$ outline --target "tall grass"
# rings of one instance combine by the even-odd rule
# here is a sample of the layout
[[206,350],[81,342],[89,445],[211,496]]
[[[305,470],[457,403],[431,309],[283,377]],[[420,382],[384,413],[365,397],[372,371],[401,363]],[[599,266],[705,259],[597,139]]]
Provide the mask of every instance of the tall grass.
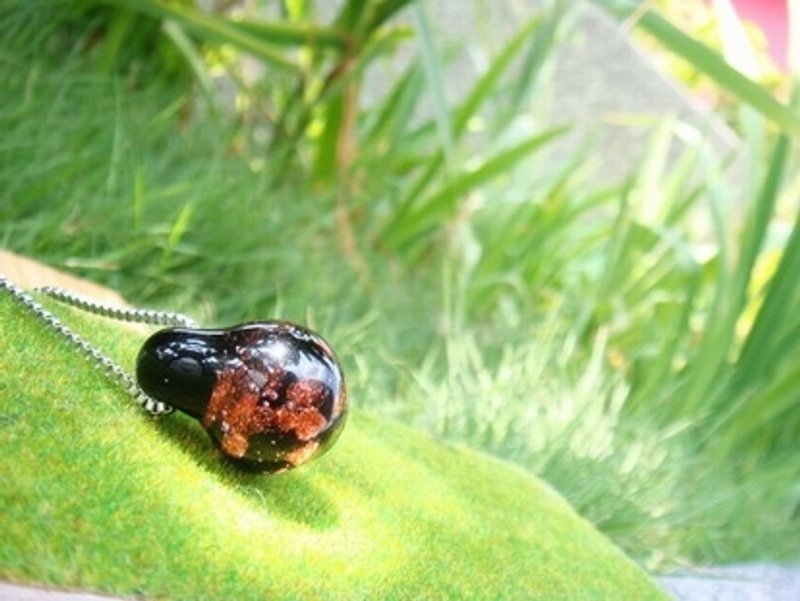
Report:
[[[535,15],[499,51],[465,96],[450,104],[437,90],[446,67],[424,5],[411,8],[417,38],[392,18],[410,2],[347,2],[330,23],[317,20],[312,3],[284,3],[282,20],[234,20],[176,4],[151,0],[80,12],[72,5],[42,4],[51,14],[16,7],[2,21],[3,140],[0,153],[0,214],[3,244],[116,287],[134,301],[186,310],[207,321],[235,321],[271,315],[311,322],[341,349],[357,404],[381,415],[408,421],[440,437],[474,446],[542,474],[617,542],[647,561],[720,561],[797,556],[800,537],[798,471],[800,328],[798,191],[797,114],[653,12],[633,13],[632,19],[739,99],[745,172],[732,172],[698,132],[668,116],[653,128],[651,147],[626,180],[600,188],[591,177],[592,148],[561,160],[550,150],[565,130],[535,127],[535,94],[547,84],[545,67],[568,30],[574,4],[556,1]],[[417,44],[419,54],[376,105],[365,109],[357,88],[364,69],[398,43]],[[266,74],[254,84],[241,77],[240,50],[259,58]],[[225,66],[234,87],[237,111],[218,100],[216,74]],[[469,125],[477,120],[491,125],[481,143],[475,145]],[[666,159],[678,136],[686,149],[675,163]],[[123,57],[129,39],[151,51]],[[420,108],[429,93],[435,98],[428,118]]]

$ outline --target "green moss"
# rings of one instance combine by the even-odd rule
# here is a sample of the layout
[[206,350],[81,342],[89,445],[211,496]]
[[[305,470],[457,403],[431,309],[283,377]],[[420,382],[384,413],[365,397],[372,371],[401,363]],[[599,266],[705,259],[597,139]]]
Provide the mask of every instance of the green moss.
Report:
[[[8,297],[0,299],[0,495],[0,579],[163,598],[376,599],[443,598],[664,599],[642,571],[577,514],[553,490],[517,468],[464,449],[444,445],[399,425],[378,421],[355,410],[337,446],[319,461],[290,473],[274,476],[246,474],[221,461],[196,422],[178,414],[156,421],[144,416],[117,388]],[[95,343],[129,366],[143,336],[117,325],[60,308],[58,313]],[[358,389],[351,394],[357,407]]]

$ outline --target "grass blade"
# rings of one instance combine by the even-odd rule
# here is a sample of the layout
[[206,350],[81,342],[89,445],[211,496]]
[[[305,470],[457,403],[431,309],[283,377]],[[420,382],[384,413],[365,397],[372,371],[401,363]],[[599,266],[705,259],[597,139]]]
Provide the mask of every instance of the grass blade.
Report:
[[[507,71],[513,60],[524,47],[525,41],[531,41],[535,47],[543,46],[538,36],[530,37],[541,28],[545,22],[540,18],[535,18],[522,28],[509,42],[492,62],[491,66],[478,80],[460,106],[449,117],[437,113],[436,124],[440,131],[444,128],[456,143],[460,141],[466,131],[468,123],[478,112],[496,89],[502,75]],[[444,147],[433,154],[425,161],[425,168],[409,188],[398,204],[393,223],[399,223],[414,206],[434,179],[448,156],[448,148]],[[522,78],[530,85],[529,74]],[[502,124],[507,125],[512,119],[505,119]],[[442,126],[439,120],[446,120],[447,124]],[[420,129],[424,130],[430,126],[427,125]],[[503,130],[496,130],[498,135]]]
[[735,292],[737,298],[741,299],[741,304],[745,302],[744,297],[753,274],[753,269],[762,247],[772,218],[779,193],[781,179],[788,157],[789,144],[787,137],[781,137],[774,150],[763,188],[746,222],[743,236],[740,263],[737,269],[737,282]]
[[[473,87],[469,94],[453,115],[452,130],[457,140],[463,134],[469,122],[477,113],[491,93],[495,91],[502,75],[506,72],[513,58],[517,56],[526,42],[530,40],[533,33],[541,27],[544,21],[543,17],[537,17],[521,28],[497,56],[493,58],[490,68],[483,74]],[[524,75],[528,75],[529,69]]]
[[752,381],[765,375],[781,358],[776,353],[775,343],[780,337],[775,334],[786,331],[787,315],[793,315],[792,311],[796,304],[800,287],[797,275],[800,271],[800,214],[799,214],[775,274],[769,284],[763,304],[748,335],[737,364],[737,381]]
[[[778,142],[762,187],[762,191],[753,209],[752,225],[744,234],[740,258],[733,272],[729,273],[726,268],[724,245],[720,245],[719,271],[714,300],[707,324],[703,342],[691,366],[688,388],[684,395],[684,406],[713,412],[713,402],[729,402],[741,394],[743,386],[755,384],[772,362],[777,362],[772,346],[778,338],[775,333],[785,331],[785,324],[781,318],[789,308],[797,288],[791,269],[800,270],[800,224],[796,226],[781,263],[770,285],[764,302],[736,363],[732,370],[728,359],[731,345],[735,337],[735,328],[747,301],[746,295],[754,264],[762,245],[779,189],[781,177],[788,156],[788,138],[782,137]],[[725,240],[720,233],[719,240]]]
[[415,18],[419,31],[419,36],[421,47],[421,56],[424,69],[432,95],[434,118],[444,156],[445,165],[452,164],[454,149],[454,136],[453,129],[450,119],[443,83],[445,79],[433,38],[430,22],[424,2],[418,2],[415,6]]
[[198,81],[203,94],[206,99],[211,113],[214,118],[219,118],[219,110],[218,101],[214,92],[214,86],[211,75],[200,51],[194,43],[177,23],[171,20],[165,20],[162,25],[162,29],[167,37],[171,40],[189,65]]
[[334,27],[326,27],[315,24],[286,21],[277,22],[248,19],[233,22],[239,30],[278,46],[296,46],[318,50],[326,48],[331,48],[342,50],[346,48],[348,42],[346,33]]
[[366,117],[371,122],[365,123],[363,140],[370,145],[379,144],[385,139],[387,146],[391,146],[390,142],[401,138],[400,134],[408,130],[408,126],[421,91],[423,83],[422,73],[418,64],[412,64],[388,94],[386,98],[378,108],[370,112]]
[[165,271],[176,249],[187,232],[195,207],[194,203],[188,202],[182,208],[175,220],[170,230],[161,258],[161,269]]
[[387,231],[383,238],[384,242],[391,246],[400,246],[431,226],[438,220],[451,214],[461,198],[472,189],[488,182],[503,173],[507,172],[523,159],[565,133],[568,127],[558,127],[530,137],[515,145],[496,154],[474,170],[465,172],[454,178],[419,204],[419,208],[411,212],[408,217]]
[[[261,36],[255,35],[239,22],[216,16],[209,16],[199,11],[154,0],[102,0],[106,3],[126,6],[132,10],[162,19],[172,19],[188,30],[209,42],[230,44],[263,60],[279,68],[295,71],[300,69],[299,64],[276,47],[275,43],[285,42],[285,38],[275,32],[270,44]],[[282,30],[283,25],[277,29]]]
[[[670,23],[653,10],[648,9],[636,14],[636,24],[651,35],[666,48],[712,79],[724,89],[755,109],[795,138],[800,138],[800,116],[789,108],[779,102],[763,87],[728,64],[720,54],[682,31]],[[627,16],[628,11],[614,2],[603,2],[616,12]]]
[[522,104],[527,97],[542,69],[552,54],[557,32],[570,4],[566,1],[556,0],[550,12],[541,22],[533,33],[531,43],[523,59],[519,78],[514,84],[510,101],[495,121],[495,128],[501,129],[506,124],[519,114]]

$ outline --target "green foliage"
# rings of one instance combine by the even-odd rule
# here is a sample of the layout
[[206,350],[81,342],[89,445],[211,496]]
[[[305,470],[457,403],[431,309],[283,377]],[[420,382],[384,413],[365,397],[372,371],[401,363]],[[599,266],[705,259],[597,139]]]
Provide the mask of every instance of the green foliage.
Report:
[[[202,82],[208,82],[208,74],[196,57],[207,56],[209,65],[216,62],[227,68],[238,84],[239,91],[255,104],[249,116],[269,123],[270,155],[286,162],[302,161],[301,141],[309,135],[316,138],[313,174],[324,182],[343,172],[352,161],[356,116],[360,106],[357,81],[368,65],[405,36],[404,29],[387,25],[393,16],[409,4],[410,0],[372,0],[368,2],[352,0],[342,3],[337,16],[328,24],[315,23],[313,3],[283,3],[279,21],[252,17],[233,19],[221,14],[208,14],[187,3],[175,3],[159,0],[99,0],[88,3],[107,4],[121,7],[118,18],[130,18],[130,11],[150,17],[161,23]],[[253,89],[237,63],[224,59],[226,47],[234,48],[260,61],[268,73]],[[114,44],[114,37],[110,35],[107,44]]]
[[[796,485],[800,338],[797,274],[800,247],[795,113],[652,12],[635,13],[639,24],[738,98],[742,157],[717,157],[702,133],[668,116],[652,125],[652,144],[626,181],[599,186],[593,176],[591,143],[562,160],[551,150],[564,131],[543,125],[534,107],[558,44],[569,31],[572,3],[555,2],[537,14],[502,46],[462,99],[449,105],[439,82],[447,65],[424,8],[414,7],[420,55],[392,79],[385,95],[368,108],[358,98],[363,70],[409,37],[409,29],[392,21],[404,2],[346,2],[329,23],[317,18],[311,2],[284,2],[280,20],[236,20],[154,0],[102,11],[160,23],[157,46],[179,51],[185,71],[205,91],[202,97],[183,78],[155,77],[143,85],[121,58],[109,62],[117,68],[93,70],[104,47],[124,49],[108,27],[63,10],[45,26],[31,10],[20,9],[1,21],[6,48],[0,71],[5,139],[0,162],[0,217],[3,244],[111,285],[135,302],[194,312],[203,322],[232,322],[270,315],[311,323],[338,344],[359,406],[519,464],[553,482],[575,507],[637,557],[649,561],[722,561],[797,556],[800,531]],[[258,57],[267,75],[249,84],[241,76],[242,50]],[[222,68],[235,83],[234,103],[219,101],[217,71]],[[139,56],[149,73],[158,73],[158,59]]]
[[700,41],[692,38],[660,15],[657,11],[651,9],[639,10],[639,5],[633,5],[627,0],[599,0],[598,4],[608,6],[620,15],[632,18],[641,29],[645,31],[676,56],[684,60],[704,75],[712,79],[722,89],[756,110],[772,121],[786,134],[796,138],[800,137],[800,117],[797,112],[777,101],[769,89],[747,77],[725,61],[719,53]]
[[[641,571],[545,485],[512,466],[460,448],[443,445],[402,426],[370,418],[357,409],[337,447],[315,465],[277,476],[250,475],[222,462],[196,421],[177,415],[154,422],[140,413],[123,394],[7,296],[0,299],[1,422],[6,432],[0,440],[1,508],[0,577],[6,579],[170,599],[320,598],[331,599],[375,598],[572,599],[666,598]],[[130,364],[143,336],[65,310],[67,320],[89,338]]]

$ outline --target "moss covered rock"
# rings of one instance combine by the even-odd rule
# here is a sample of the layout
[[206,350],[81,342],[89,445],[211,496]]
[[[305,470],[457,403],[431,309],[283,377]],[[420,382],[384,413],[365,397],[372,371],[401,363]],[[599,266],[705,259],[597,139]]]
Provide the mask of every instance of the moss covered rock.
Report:
[[[197,423],[179,414],[153,421],[132,405],[121,390],[5,294],[0,299],[0,475],[0,579],[172,599],[665,599],[644,573],[547,486],[520,469],[468,450],[442,444],[398,424],[381,421],[355,410],[336,448],[316,462],[288,473],[273,476],[244,473],[223,461]],[[74,328],[128,366],[144,337],[113,323],[57,309]],[[351,391],[357,407],[358,390]]]

